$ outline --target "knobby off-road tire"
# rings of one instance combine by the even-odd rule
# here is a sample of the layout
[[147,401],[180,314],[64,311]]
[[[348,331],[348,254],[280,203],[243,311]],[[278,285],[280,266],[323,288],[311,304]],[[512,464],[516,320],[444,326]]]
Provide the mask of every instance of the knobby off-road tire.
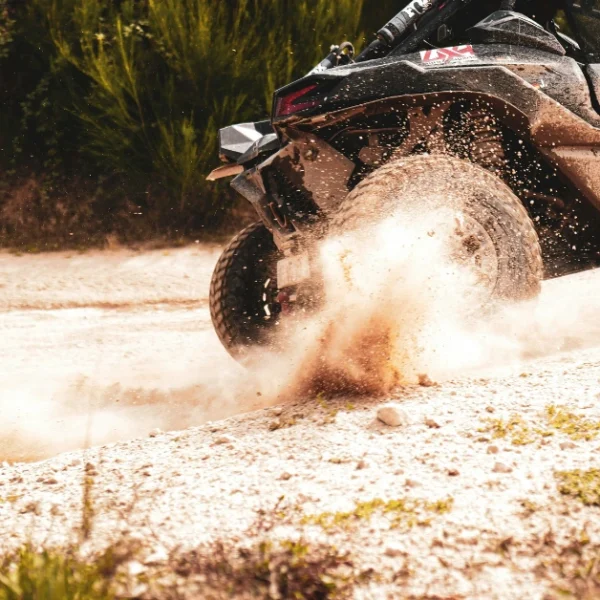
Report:
[[366,223],[404,209],[421,215],[428,210],[435,210],[436,205],[455,209],[477,223],[481,232],[485,231],[495,250],[497,266],[490,296],[491,301],[518,301],[538,296],[543,276],[543,265],[538,237],[533,224],[521,202],[501,179],[479,166],[462,159],[443,155],[414,155],[392,161],[371,174],[358,184],[344,200],[332,220],[332,230],[341,232],[364,227]]
[[219,258],[212,277],[209,298],[211,318],[217,334],[223,345],[232,356],[238,360],[244,358],[249,348],[256,345],[268,343],[272,335],[278,308],[275,297],[277,293],[276,266],[279,255],[271,234],[262,223],[256,223],[242,230],[229,244]]

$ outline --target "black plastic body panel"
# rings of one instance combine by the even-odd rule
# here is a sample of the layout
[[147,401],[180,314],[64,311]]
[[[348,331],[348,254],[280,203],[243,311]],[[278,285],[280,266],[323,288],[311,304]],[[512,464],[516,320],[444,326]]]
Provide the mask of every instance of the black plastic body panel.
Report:
[[402,56],[389,57],[365,63],[336,68],[315,78],[316,82],[326,79],[338,79],[337,84],[319,106],[287,118],[274,120],[275,127],[285,127],[285,123],[297,121],[299,117],[331,112],[385,98],[437,93],[477,93],[501,99],[526,114],[535,113],[541,93],[554,100],[579,117],[593,125],[600,127],[600,115],[593,109],[589,87],[581,67],[574,59],[531,48],[520,48],[509,45],[472,45],[473,56],[468,60],[458,57],[445,61],[425,61],[423,52]]

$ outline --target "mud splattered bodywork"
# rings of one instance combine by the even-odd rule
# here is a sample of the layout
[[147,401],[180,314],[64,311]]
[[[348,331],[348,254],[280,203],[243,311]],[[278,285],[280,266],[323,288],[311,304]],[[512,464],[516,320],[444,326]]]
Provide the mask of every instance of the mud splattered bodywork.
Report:
[[[383,55],[378,47],[338,67],[313,70],[309,75],[275,92],[270,133],[277,134],[278,150],[252,154],[252,161],[240,155],[234,163],[244,168],[231,185],[252,203],[283,257],[291,259],[327,233],[331,217],[356,186],[389,161],[417,154],[444,154],[468,160],[493,173],[507,184],[526,208],[540,239],[546,277],[600,265],[600,114],[600,63],[584,37],[577,41],[562,34],[552,23],[543,25],[513,10],[498,10],[458,34],[446,26],[445,17],[452,26],[459,0],[442,3],[436,14],[420,17],[421,39],[416,30]],[[600,24],[600,1],[593,0],[594,9]],[[578,9],[570,13],[576,31]]]
[[[401,54],[340,67],[309,76],[280,90],[275,97],[273,126],[283,147],[265,160],[259,160],[233,181],[233,187],[249,199],[274,235],[277,245],[284,250],[288,241],[320,220],[319,215],[330,213],[361,178],[394,155],[418,152],[447,152],[464,156],[474,154],[462,137],[462,149],[452,142],[466,115],[484,112],[493,116],[502,133],[502,149],[511,168],[503,173],[533,214],[544,212],[538,223],[549,219],[547,213],[568,205],[580,205],[578,210],[593,220],[596,216],[588,210],[590,205],[600,210],[600,116],[595,107],[595,89],[600,90],[600,65],[583,66],[570,56],[555,36],[525,19],[513,19],[507,31],[494,25],[499,19],[498,14],[469,30],[473,43]],[[534,169],[519,159],[526,154],[533,159]],[[584,228],[583,216],[577,226]]]

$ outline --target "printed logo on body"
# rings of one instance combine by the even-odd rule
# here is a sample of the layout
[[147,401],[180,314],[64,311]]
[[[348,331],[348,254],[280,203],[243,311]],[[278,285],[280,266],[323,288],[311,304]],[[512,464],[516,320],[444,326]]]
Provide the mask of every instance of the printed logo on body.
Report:
[[471,44],[437,49],[427,50],[420,53],[422,62],[431,65],[442,65],[459,62],[461,63],[474,61],[478,58]]

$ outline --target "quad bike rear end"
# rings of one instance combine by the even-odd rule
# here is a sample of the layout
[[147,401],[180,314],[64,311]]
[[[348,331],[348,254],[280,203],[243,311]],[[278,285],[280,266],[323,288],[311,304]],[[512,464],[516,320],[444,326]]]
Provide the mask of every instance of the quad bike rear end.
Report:
[[211,315],[224,346],[237,358],[254,345],[269,343],[278,322],[298,306],[314,307],[319,305],[319,267],[314,247],[328,235],[367,227],[369,220],[406,207],[417,212],[431,209],[425,198],[438,198],[457,215],[456,242],[458,260],[475,268],[488,288],[490,302],[523,300],[537,295],[542,279],[599,264],[597,236],[600,204],[600,115],[597,110],[600,91],[600,64],[596,63],[600,41],[600,1],[567,3],[577,41],[562,34],[552,22],[540,23],[515,9],[515,2],[486,2],[474,4],[460,0],[445,2],[415,0],[379,32],[379,38],[355,59],[350,43],[332,49],[331,54],[307,76],[275,92],[272,121],[238,125],[221,130],[221,155],[226,164],[211,174],[211,178],[236,175],[230,185],[253,205],[260,220],[234,238],[218,263],[211,286]]

